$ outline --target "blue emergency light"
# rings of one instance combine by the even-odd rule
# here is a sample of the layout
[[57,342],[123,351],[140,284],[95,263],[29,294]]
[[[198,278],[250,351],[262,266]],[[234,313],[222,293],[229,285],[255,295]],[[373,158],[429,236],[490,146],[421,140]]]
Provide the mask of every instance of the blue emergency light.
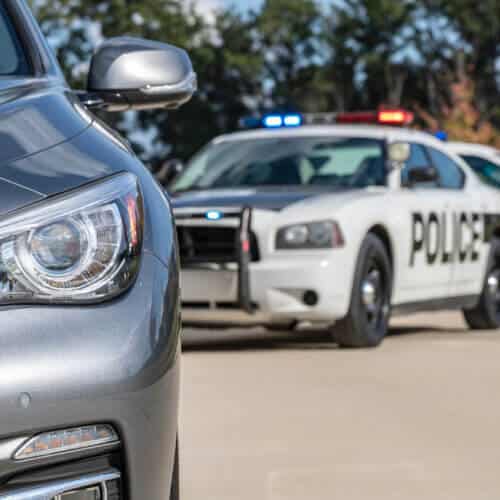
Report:
[[301,115],[296,113],[290,113],[288,114],[270,114],[263,117],[262,122],[263,127],[268,128],[295,127],[302,125],[303,120]]
[[279,128],[283,126],[283,122],[284,122],[282,115],[272,114],[264,117],[262,121],[264,127],[269,128]]
[[434,133],[434,134],[437,139],[444,142],[447,142],[448,138],[448,135],[446,131],[440,130]]
[[299,114],[288,114],[284,116],[283,121],[285,126],[288,127],[294,127],[302,125],[302,116]]

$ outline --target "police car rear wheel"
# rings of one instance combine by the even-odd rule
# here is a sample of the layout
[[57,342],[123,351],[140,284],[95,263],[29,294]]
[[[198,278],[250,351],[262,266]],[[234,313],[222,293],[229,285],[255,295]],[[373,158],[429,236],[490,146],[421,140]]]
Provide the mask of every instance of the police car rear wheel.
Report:
[[464,310],[464,316],[467,323],[470,328],[479,330],[500,328],[500,240],[496,239],[492,244],[490,261],[482,293],[476,308]]
[[342,347],[358,348],[363,347],[374,347],[381,343],[387,332],[390,310],[390,303],[392,280],[391,266],[387,251],[384,245],[376,236],[369,234],[364,241],[358,258],[350,307],[347,316],[334,325],[333,334],[335,341]]

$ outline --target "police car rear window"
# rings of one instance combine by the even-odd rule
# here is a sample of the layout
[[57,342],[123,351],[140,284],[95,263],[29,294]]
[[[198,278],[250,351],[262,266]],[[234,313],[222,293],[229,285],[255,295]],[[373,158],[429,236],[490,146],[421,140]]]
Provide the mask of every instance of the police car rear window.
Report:
[[27,76],[30,72],[29,64],[23,50],[22,44],[17,36],[12,23],[4,6],[0,2],[0,77],[11,76]]
[[481,179],[486,183],[495,187],[500,188],[500,166],[484,158],[472,155],[463,155],[462,157],[472,168]]
[[364,138],[324,137],[281,137],[231,141],[211,145],[206,148],[193,159],[171,188],[174,192],[196,189],[204,189],[269,186],[293,186],[345,188],[361,188],[371,186],[382,186],[386,184],[386,170],[384,158],[384,146],[382,141]]

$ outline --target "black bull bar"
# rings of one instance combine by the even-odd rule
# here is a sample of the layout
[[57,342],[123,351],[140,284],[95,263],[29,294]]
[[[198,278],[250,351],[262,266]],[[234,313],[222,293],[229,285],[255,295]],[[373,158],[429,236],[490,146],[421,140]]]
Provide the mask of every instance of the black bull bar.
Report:
[[[238,276],[237,283],[237,307],[250,314],[255,313],[255,307],[251,299],[250,263],[252,262],[252,208],[246,206],[234,211],[221,212],[223,219],[236,219],[237,221],[234,243],[234,250],[232,259],[220,261],[219,259],[214,260],[207,256],[201,258],[198,256],[194,259],[181,256],[181,266],[186,268],[215,263],[221,264],[236,263]],[[205,212],[196,214],[178,214],[174,217],[177,221],[188,220],[204,219],[203,228],[206,222]],[[200,229],[199,225],[196,229]]]

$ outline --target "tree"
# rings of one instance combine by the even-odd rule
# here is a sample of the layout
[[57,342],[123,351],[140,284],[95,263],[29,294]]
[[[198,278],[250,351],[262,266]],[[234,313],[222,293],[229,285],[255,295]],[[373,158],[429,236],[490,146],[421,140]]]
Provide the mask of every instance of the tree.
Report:
[[404,96],[405,85],[409,74],[405,58],[405,51],[408,45],[408,34],[406,30],[414,8],[414,2],[410,0],[346,0],[332,5],[325,16],[323,32],[328,49],[328,58],[325,65],[325,77],[332,81],[332,91],[337,94],[331,97],[338,109],[351,109],[355,107],[375,108],[383,104],[396,106],[401,104]]
[[301,103],[310,96],[319,63],[319,48],[320,12],[314,0],[266,0],[260,13],[256,19],[259,46],[264,55],[265,78],[270,88],[269,97],[271,106],[285,108],[299,108]]
[[[222,133],[235,130],[240,119],[256,109],[261,92],[262,58],[254,42],[255,22],[251,19],[244,19],[240,14],[233,11],[221,11],[215,14],[214,24],[206,27],[200,34],[197,44],[190,52],[199,80],[199,91],[192,100],[174,115],[158,111],[153,115],[158,131],[157,141],[161,144],[169,143],[173,144],[170,154],[185,159],[215,136]],[[162,157],[157,159],[162,164]]]
[[95,46],[103,38],[126,34],[169,42],[184,47],[189,51],[199,78],[199,91],[190,103],[176,112],[158,111],[105,117],[124,132],[154,171],[160,169],[167,157],[187,158],[215,135],[235,130],[242,117],[272,109],[318,112],[377,108],[382,105],[411,107],[420,110],[420,127],[447,126],[455,138],[474,138],[493,143],[500,127],[500,106],[497,102],[499,80],[496,68],[500,53],[500,3],[496,0],[486,0],[476,3],[465,0],[331,0],[327,3],[317,0],[265,0],[260,11],[244,13],[224,8],[207,20],[186,6],[186,0],[32,0],[43,29],[55,47],[69,81],[74,86],[84,88],[88,64]]
[[439,12],[449,20],[450,28],[456,31],[461,38],[457,41],[460,49],[465,54],[467,67],[473,68],[473,76],[476,89],[475,96],[476,104],[480,112],[488,117],[494,117],[500,121],[500,108],[497,103],[498,85],[498,79],[497,62],[500,55],[500,3],[496,0],[482,0],[478,2],[472,2],[468,0],[428,0],[430,13]]
[[184,0],[33,0],[35,12],[44,31],[54,47],[69,82],[74,88],[84,88],[88,65],[96,45],[104,38],[125,35],[147,38],[179,45],[188,50],[198,75],[199,91],[191,103],[176,112],[158,111],[102,116],[129,138],[137,152],[156,172],[168,156],[186,158],[216,134],[235,128],[241,116],[253,109],[261,86],[261,59],[256,50],[254,40],[254,23],[233,11],[217,12],[213,24],[203,19],[192,9],[187,9]]
[[476,106],[476,85],[467,73],[463,64],[457,73],[456,80],[449,86],[449,103],[442,101],[438,113],[433,114],[425,109],[417,107],[418,114],[426,129],[435,132],[439,130],[445,130],[451,140],[487,144],[500,148],[500,131],[488,120],[484,118]]

